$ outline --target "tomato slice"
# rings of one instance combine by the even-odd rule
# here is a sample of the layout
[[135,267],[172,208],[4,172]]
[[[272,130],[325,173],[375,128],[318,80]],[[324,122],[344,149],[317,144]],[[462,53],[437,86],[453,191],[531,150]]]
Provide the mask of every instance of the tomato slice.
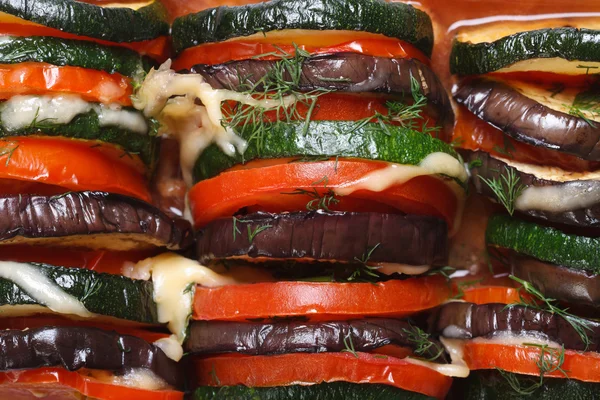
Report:
[[355,283],[281,282],[233,285],[214,288],[196,287],[194,303],[193,319],[201,320],[245,321],[249,319],[295,316],[308,316],[315,320],[348,319],[370,317],[402,317],[440,305],[451,296],[451,289],[444,278],[439,275],[375,283]]
[[224,42],[204,44],[184,50],[173,63],[173,69],[178,70],[191,69],[194,65],[201,64],[215,65],[233,61],[253,59],[270,60],[277,60],[281,58],[272,54],[295,54],[296,48],[293,43],[300,49],[313,55],[343,53],[356,53],[375,57],[398,58],[415,58],[429,66],[429,60],[420,50],[408,43],[394,38],[366,38],[352,39],[334,44],[326,45],[302,44],[305,39],[301,38],[289,39],[299,41],[275,44],[268,42],[253,40],[236,40]]
[[461,106],[454,133],[455,140],[459,141],[461,147],[470,150],[481,150],[502,158],[509,158],[513,160],[536,165],[553,166],[559,167],[569,171],[588,171],[600,169],[600,162],[587,161],[574,156],[556,151],[523,143],[504,135],[502,131],[492,126],[469,112],[466,108]]
[[481,287],[475,287],[464,289],[464,296],[460,299],[468,302],[478,304],[500,303],[503,304],[511,304],[520,302],[520,294],[518,289],[513,287],[491,286],[483,286]]
[[0,194],[5,188],[7,193],[15,193],[10,188],[10,180],[40,183],[62,188],[62,192],[67,191],[102,191],[127,195],[149,202],[151,198],[145,176],[145,166],[138,156],[134,155],[130,157],[124,156],[123,151],[111,145],[100,145],[96,142],[60,138],[38,137],[15,137],[17,138],[0,140],[0,146],[3,150],[0,154],[0,177]]
[[56,66],[44,63],[27,62],[23,63],[0,65],[0,99],[8,99],[18,94],[37,95],[42,95],[50,93],[66,93],[80,95],[84,100],[103,103],[115,103],[125,106],[131,106],[132,87],[129,79],[117,73],[112,74],[102,71],[70,66]]
[[121,275],[123,263],[130,262],[134,263],[159,254],[161,250],[113,251],[90,251],[74,249],[61,249],[58,252],[55,247],[49,247],[25,245],[5,245],[1,247],[2,259],[5,261],[46,263],[52,265],[87,269],[102,273],[107,273]]
[[[304,194],[291,194],[299,189],[307,191],[317,190],[322,195],[330,190],[347,187],[359,182],[367,174],[386,167],[389,163],[360,160],[346,160],[341,159],[318,162],[296,163],[285,163],[263,167],[225,172],[214,178],[199,182],[189,191],[189,200],[196,227],[201,227],[217,218],[231,216],[244,207],[257,206],[264,211],[275,212],[305,210],[310,197]],[[450,186],[455,182],[448,183],[435,176],[421,176],[379,192],[364,190],[358,190],[347,196],[339,197],[339,204],[330,204],[332,209],[350,211],[375,211],[363,202],[387,205],[407,214],[428,215],[437,216],[446,220],[451,232],[455,222],[455,217],[459,214],[462,203]]]
[[32,392],[36,394],[34,398],[39,398],[60,400],[72,398],[79,398],[78,393],[91,398],[105,400],[139,399],[150,400],[183,400],[184,393],[172,390],[154,391],[108,384],[83,375],[75,371],[70,371],[60,368],[39,368],[32,370],[19,370],[0,373],[0,398],[20,400],[32,398]]
[[165,61],[169,56],[171,52],[171,45],[170,38],[166,36],[159,37],[151,40],[135,42],[125,42],[117,43],[84,36],[80,36],[44,26],[9,15],[0,13],[0,35],[23,36],[48,36],[74,40],[89,41],[95,42],[102,45],[127,48],[141,54],[152,58],[159,62]]
[[[540,372],[539,363],[542,349],[534,346],[516,345],[508,345],[493,343],[467,342],[464,347],[464,359],[471,370],[488,369],[493,369],[497,368],[514,373],[539,376]],[[564,350],[564,362],[560,368],[566,372],[566,376],[559,370],[544,375],[548,377],[574,379],[589,382],[600,382],[600,354],[593,352],[581,352],[570,350]]]
[[[324,382],[344,381],[354,383],[363,383],[384,384],[442,399],[445,397],[452,383],[452,379],[429,368],[392,357],[384,357],[363,353],[352,354],[348,353],[316,353],[314,354],[288,354],[268,356],[250,356],[224,355],[194,360],[196,367],[198,384],[205,386],[218,384],[223,386],[244,385],[251,387],[270,387],[294,384],[316,384]],[[217,377],[218,383],[214,382]]]

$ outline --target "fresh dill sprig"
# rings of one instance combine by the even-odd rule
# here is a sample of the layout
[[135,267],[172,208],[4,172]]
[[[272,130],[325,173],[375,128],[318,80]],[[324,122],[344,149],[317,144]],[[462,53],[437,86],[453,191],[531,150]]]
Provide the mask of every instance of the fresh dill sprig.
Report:
[[312,183],[311,185],[315,186],[323,185],[324,192],[317,190],[316,186],[310,190],[298,188],[291,192],[284,192],[280,194],[289,195],[302,195],[307,196],[312,199],[307,202],[306,209],[309,211],[323,210],[329,212],[331,204],[332,205],[338,204],[340,200],[336,197],[336,193],[331,189],[327,189],[328,181],[328,177],[325,176],[319,180]]
[[375,282],[379,277],[379,276],[375,271],[380,267],[367,265],[374,252],[380,245],[378,242],[376,245],[368,249],[363,253],[361,257],[354,257],[354,261],[358,263],[357,267],[347,279],[347,281]]
[[511,168],[505,167],[506,174],[501,174],[498,178],[487,179],[479,175],[479,177],[493,192],[498,200],[506,209],[510,215],[513,215],[515,210],[515,204],[518,198],[526,187],[521,182],[519,175]]
[[271,226],[273,225],[266,224],[268,225],[257,226],[253,231],[250,225],[247,225],[247,230],[248,234],[249,242],[252,243],[257,235],[266,230],[273,227]]
[[513,158],[513,151],[515,151],[516,150],[511,140],[507,135],[503,135],[503,146],[494,145],[492,149],[494,151],[508,158]]
[[[568,308],[562,309],[556,305],[557,299],[547,298],[536,288],[532,284],[513,275],[508,276],[513,280],[522,285],[519,289],[520,301],[516,304],[537,310],[549,312],[559,316],[569,323],[578,335],[584,344],[586,349],[592,344],[587,332],[593,330],[592,326],[592,322],[584,318],[575,315],[568,312]],[[529,295],[533,297],[533,300],[528,299],[523,296],[520,290],[524,290]]]
[[343,340],[344,346],[345,344],[345,349],[341,350],[341,352],[347,352],[353,355],[354,357],[359,358],[359,357],[355,349],[352,339],[352,333],[348,331],[348,334],[344,336]]
[[451,297],[451,299],[460,299],[464,298],[465,294],[464,289],[470,288],[475,286],[479,284],[484,280],[482,279],[474,279],[476,280],[472,280],[460,282],[456,284],[457,292],[454,296]]
[[[526,377],[520,377],[515,374],[505,370],[496,367],[496,369],[505,380],[511,388],[515,394],[523,396],[530,396],[536,392],[542,385],[541,381],[532,378]],[[524,386],[524,381],[528,381],[528,385]]]
[[82,303],[86,302],[89,298],[97,294],[101,289],[103,285],[101,281],[96,280],[91,283],[87,281],[84,287],[84,291],[83,295],[80,300]]
[[0,140],[2,142],[7,144],[3,145],[0,145],[0,157],[5,156],[6,154],[7,157],[5,163],[6,168],[9,164],[12,157],[15,152],[19,147],[19,146],[18,142],[2,140]]
[[480,167],[484,164],[483,163],[481,159],[474,159],[470,161],[468,165],[469,169],[472,169]]
[[551,98],[555,97],[558,94],[562,93],[565,89],[566,87],[564,83],[558,82],[556,82],[552,84],[552,85],[548,90],[551,94]]
[[582,119],[593,128],[595,128],[598,122],[593,119],[600,118],[600,90],[597,84],[594,84],[590,90],[582,92],[576,95],[569,109],[569,114]]
[[[407,338],[409,342],[413,343],[414,347],[414,353],[420,356],[429,361],[432,361],[437,359],[443,354],[444,350],[443,346],[441,346],[430,340],[430,335],[417,326],[411,326],[412,329],[408,329],[404,328],[403,332],[407,334]],[[424,357],[428,354],[431,354],[435,352],[435,355]]]

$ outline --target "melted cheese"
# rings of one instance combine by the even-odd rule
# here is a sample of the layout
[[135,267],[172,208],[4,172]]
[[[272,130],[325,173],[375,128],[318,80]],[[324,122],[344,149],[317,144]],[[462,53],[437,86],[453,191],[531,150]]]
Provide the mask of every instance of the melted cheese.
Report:
[[85,101],[76,95],[66,95],[52,96],[20,95],[14,96],[2,104],[0,111],[0,119],[7,130],[14,131],[29,127],[35,122],[57,125],[70,123],[76,116],[94,110],[98,116],[100,126],[115,126],[142,134],[147,133],[148,127],[145,119],[140,113],[123,109],[118,105],[114,104],[110,105],[94,104]]
[[401,274],[412,275],[420,275],[430,270],[431,266],[426,265],[418,266],[404,264],[388,263],[377,263],[375,266],[380,273],[387,275],[391,275],[395,273]]
[[169,389],[170,385],[151,370],[139,368],[134,368],[121,375],[117,375],[110,371],[86,369],[78,372],[82,375],[91,377],[98,381],[114,385],[137,388],[147,390],[160,390]]
[[504,68],[495,71],[499,73],[522,72],[529,72],[533,71],[540,72],[547,72],[564,75],[583,75],[587,74],[587,69],[581,67],[583,63],[586,67],[591,67],[590,72],[593,73],[600,68],[600,62],[592,62],[586,61],[584,62],[576,60],[572,61],[560,58],[538,58],[518,62]]
[[37,302],[44,305],[56,313],[76,315],[82,317],[91,317],[92,315],[79,300],[64,291],[37,268],[29,264],[6,261],[0,261],[0,277],[13,282]]
[[270,109],[282,106],[288,107],[298,100],[293,96],[284,97],[283,102],[269,99],[258,100],[248,94],[222,89],[214,89],[198,74],[178,74],[170,68],[172,61],[168,60],[158,69],[149,72],[137,93],[132,98],[134,106],[148,116],[157,118],[161,124],[161,132],[179,139],[181,152],[180,157],[183,176],[188,185],[192,185],[192,168],[197,158],[207,146],[215,142],[225,153],[232,156],[236,152],[243,153],[246,148],[246,142],[235,134],[232,129],[222,126],[223,115],[221,108],[223,101],[234,101],[245,105]]
[[[178,361],[184,353],[181,349],[181,344],[185,338],[188,322],[191,314],[195,288],[195,283],[207,287],[217,287],[226,285],[237,284],[236,280],[227,276],[220,275],[208,268],[201,265],[196,261],[171,253],[166,253],[161,255],[141,261],[135,266],[125,266],[123,272],[125,276],[151,277],[154,288],[154,297],[158,310],[158,321],[167,324],[169,329],[174,335],[168,339],[161,339],[156,344],[171,358]],[[180,348],[175,348],[177,343]]]
[[443,364],[425,361],[408,357],[404,359],[406,361],[412,364],[423,366],[435,371],[443,375],[451,377],[455,377],[464,378],[468,377],[470,372],[469,368],[465,365],[449,364]]

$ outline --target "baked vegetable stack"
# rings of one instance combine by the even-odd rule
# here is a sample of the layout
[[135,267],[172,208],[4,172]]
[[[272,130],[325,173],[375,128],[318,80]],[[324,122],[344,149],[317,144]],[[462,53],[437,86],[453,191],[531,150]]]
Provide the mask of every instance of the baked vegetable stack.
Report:
[[140,398],[149,399],[181,399],[184,380],[180,367],[161,350],[170,334],[159,316],[152,283],[123,277],[120,270],[125,262],[136,262],[166,248],[176,250],[191,245],[190,225],[184,221],[175,221],[152,205],[148,179],[156,162],[158,142],[152,123],[132,107],[130,95],[156,61],[164,60],[169,29],[158,1],[139,8],[109,8],[68,0],[0,1],[2,38],[0,47],[0,293],[0,398],[27,398],[32,395],[49,398],[84,397],[108,399]]
[[523,297],[510,304],[450,304],[443,307],[435,323],[436,330],[446,337],[472,340],[465,345],[464,352],[467,363],[472,370],[493,370],[472,374],[473,383],[468,398],[504,398],[532,395],[536,398],[596,398],[598,391],[598,323],[584,316],[594,316],[600,304],[598,289],[600,261],[598,247],[600,198],[598,174],[600,122],[600,34],[595,21],[579,19],[571,21],[541,21],[527,26],[528,30],[516,23],[493,24],[461,31],[455,40],[451,57],[451,70],[461,78],[454,91],[455,100],[461,105],[457,136],[461,138],[476,190],[501,204],[510,215],[496,215],[489,221],[486,237],[487,245],[510,269]]
[[431,20],[424,12],[406,4],[367,0],[276,0],[254,5],[209,9],[174,20],[172,31],[177,59],[149,74],[137,95],[136,105],[161,122],[161,132],[180,136],[183,173],[191,188],[188,197],[196,230],[198,260],[218,274],[187,290],[194,294],[192,321],[185,347],[196,367],[195,398],[443,398],[450,387],[452,374],[465,374],[464,369],[450,367],[444,348],[421,329],[414,315],[443,303],[450,295],[450,288],[438,271],[448,260],[448,235],[455,231],[462,211],[467,177],[461,158],[447,142],[454,119],[447,95],[428,63],[433,41]]

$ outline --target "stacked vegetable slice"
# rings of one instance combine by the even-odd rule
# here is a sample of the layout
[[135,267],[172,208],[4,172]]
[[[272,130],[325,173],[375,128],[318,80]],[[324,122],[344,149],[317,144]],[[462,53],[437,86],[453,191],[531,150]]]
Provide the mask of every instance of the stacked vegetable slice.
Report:
[[156,162],[158,142],[152,123],[131,107],[130,95],[154,62],[164,60],[168,30],[159,2],[153,2],[136,10],[128,8],[107,8],[69,0],[35,1],[7,1],[0,3],[2,39],[0,46],[0,306],[0,349],[0,398],[14,398],[34,393],[62,398],[73,395],[107,399],[139,398],[152,399],[182,399],[183,377],[179,366],[160,349],[169,335],[158,315],[152,283],[123,277],[120,270],[125,262],[135,262],[158,252],[161,248],[182,249],[192,244],[189,223],[175,220],[152,206],[148,180]]
[[365,398],[443,398],[450,387],[453,368],[449,366],[443,348],[407,317],[441,304],[450,296],[450,289],[436,270],[447,262],[449,233],[455,230],[462,211],[467,175],[460,156],[440,138],[448,138],[454,117],[445,90],[428,65],[434,37],[428,15],[406,4],[372,0],[329,1],[274,0],[256,5],[210,9],[174,20],[173,39],[179,57],[149,74],[137,95],[136,106],[162,123],[162,132],[180,136],[184,177],[190,186],[189,201],[197,233],[197,257],[214,272],[196,270],[199,286],[181,287],[194,296],[191,328],[185,346],[196,366],[196,398]]
[[[595,22],[583,19],[575,21],[540,22],[528,32],[516,24],[492,24],[460,32],[455,41],[451,57],[452,72],[462,76],[453,94],[461,107],[461,118],[456,134],[461,138],[477,191],[495,200],[518,217],[496,216],[489,221],[486,238],[488,246],[512,268],[513,279],[521,285],[522,297],[509,306],[498,304],[450,304],[442,308],[435,323],[435,329],[446,337],[472,340],[464,346],[465,359],[470,368],[476,370],[498,369],[500,372],[476,374],[469,398],[506,398],[502,386],[495,386],[502,375],[518,396],[534,395],[538,398],[574,397],[591,398],[598,388],[586,382],[599,382],[596,322],[577,315],[594,315],[598,306],[598,266],[597,249],[599,192],[597,147],[600,119],[600,81],[596,72],[600,66],[600,33]],[[506,340],[506,333],[520,335]],[[521,375],[534,375],[534,380]],[[490,337],[504,337],[490,341]]]

